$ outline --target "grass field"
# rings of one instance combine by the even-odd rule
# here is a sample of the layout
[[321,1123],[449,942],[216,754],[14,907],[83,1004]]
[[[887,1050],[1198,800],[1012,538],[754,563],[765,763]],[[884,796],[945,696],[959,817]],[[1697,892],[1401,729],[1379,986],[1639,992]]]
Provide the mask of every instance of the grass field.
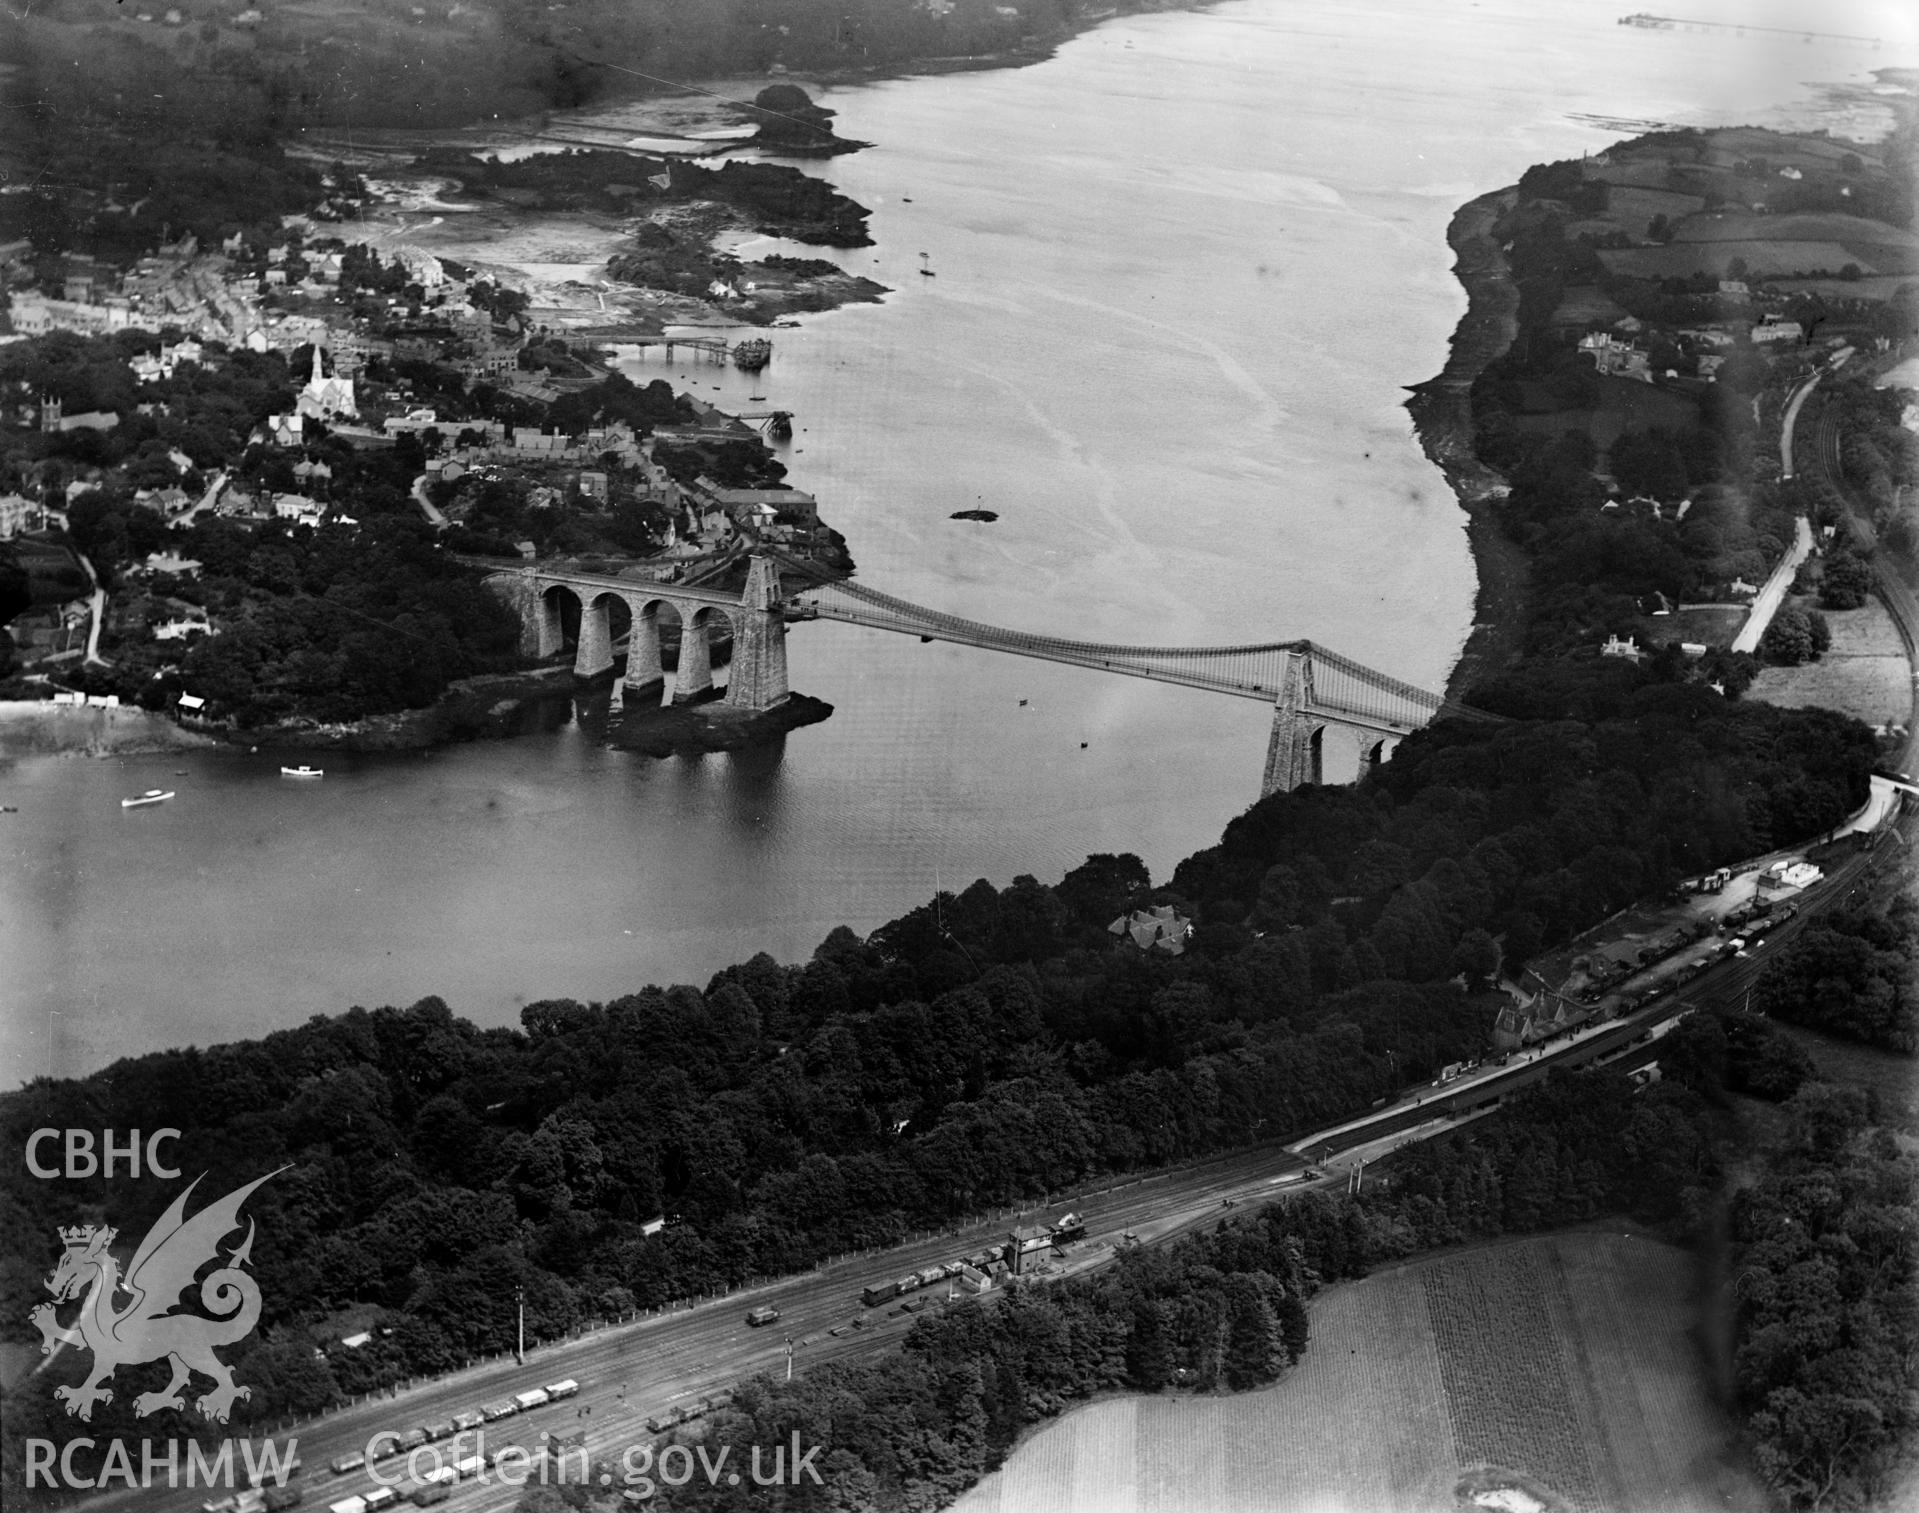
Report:
[[1919,244],[1919,236],[1870,219],[1834,213],[1798,213],[1760,216],[1735,212],[1722,212],[1690,218],[1675,231],[1677,244],[1714,242],[1779,241],[1881,242],[1902,245]]
[[1697,1513],[1765,1509],[1766,1494],[1732,1456],[1729,1425],[1706,1391],[1691,1339],[1691,1262],[1683,1251],[1641,1237],[1588,1231],[1515,1241],[1409,1264],[1329,1291],[1311,1303],[1312,1343],[1300,1366],[1272,1389],[1238,1396],[1118,1398],[1082,1409],[1043,1430],[955,1506],[967,1513],[1327,1513],[1453,1513],[1460,1487],[1518,1486],[1555,1513]]
[[1908,723],[1913,707],[1912,671],[1894,626],[1876,599],[1856,611],[1823,611],[1833,634],[1831,646],[1818,662],[1795,667],[1769,667],[1762,669],[1748,690],[1747,697],[1784,707],[1826,707],[1850,714],[1870,725]]
[[1849,263],[1857,263],[1865,276],[1881,271],[1857,244],[1815,239],[1791,240],[1759,240],[1674,242],[1662,247],[1600,250],[1597,255],[1610,273],[1649,278],[1687,277],[1701,272],[1724,278],[1732,259],[1742,258],[1751,277],[1810,275],[1822,270],[1836,274]]

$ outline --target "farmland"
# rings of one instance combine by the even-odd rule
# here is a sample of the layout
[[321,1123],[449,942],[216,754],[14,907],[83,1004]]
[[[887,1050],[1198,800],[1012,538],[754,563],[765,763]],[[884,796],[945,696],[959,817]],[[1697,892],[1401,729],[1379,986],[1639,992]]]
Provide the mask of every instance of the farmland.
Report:
[[1514,1487],[1556,1513],[1649,1509],[1672,1513],[1767,1506],[1763,1489],[1733,1460],[1729,1425],[1707,1393],[1691,1341],[1690,1260],[1683,1252],[1644,1237],[1575,1231],[1410,1263],[1325,1292],[1311,1304],[1313,1340],[1299,1367],[1272,1389],[1238,1396],[1117,1398],[1077,1411],[1042,1431],[956,1506],[965,1513],[1048,1507],[1064,1513],[1290,1513],[1453,1510],[1461,1491]]

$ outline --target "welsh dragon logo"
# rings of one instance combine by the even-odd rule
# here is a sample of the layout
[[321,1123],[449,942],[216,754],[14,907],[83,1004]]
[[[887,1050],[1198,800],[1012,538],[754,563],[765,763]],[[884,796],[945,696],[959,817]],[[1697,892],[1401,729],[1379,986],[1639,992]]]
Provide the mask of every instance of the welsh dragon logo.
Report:
[[[28,1317],[41,1330],[43,1355],[64,1344],[93,1351],[93,1369],[83,1385],[55,1388],[70,1414],[89,1421],[95,1402],[111,1402],[113,1391],[106,1383],[118,1367],[167,1359],[173,1376],[163,1391],[142,1393],[133,1402],[140,1417],[164,1408],[185,1409],[181,1391],[196,1370],[217,1385],[194,1405],[212,1421],[226,1422],[236,1399],[250,1396],[249,1388],[235,1385],[231,1371],[214,1353],[214,1348],[242,1340],[253,1330],[262,1308],[258,1284],[246,1270],[255,1232],[249,1219],[246,1238],[199,1286],[200,1303],[214,1318],[176,1311],[182,1294],[206,1262],[220,1259],[220,1242],[240,1225],[239,1210],[246,1199],[277,1170],[186,1216],[185,1206],[199,1179],[182,1192],[141,1241],[122,1279],[110,1248],[118,1231],[91,1225],[59,1230],[65,1253],[44,1284],[55,1300],[32,1309]],[[74,1327],[59,1327],[55,1309],[85,1291]],[[131,1301],[116,1308],[116,1297],[124,1291]]]

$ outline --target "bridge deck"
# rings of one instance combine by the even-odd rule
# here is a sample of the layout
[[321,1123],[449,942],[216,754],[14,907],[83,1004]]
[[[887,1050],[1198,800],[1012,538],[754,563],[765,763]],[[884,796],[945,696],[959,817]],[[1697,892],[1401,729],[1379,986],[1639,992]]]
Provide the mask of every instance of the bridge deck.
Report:
[[[1405,736],[1443,713],[1491,718],[1410,683],[1397,680],[1308,640],[1211,647],[1155,647],[1079,641],[1012,630],[928,609],[847,580],[827,578],[811,564],[762,546],[759,551],[811,583],[787,595],[787,604],[807,616],[1131,676],[1269,704],[1279,701],[1291,668],[1296,679],[1304,658],[1303,686],[1296,689],[1299,713],[1391,737]],[[509,568],[543,587],[567,585],[586,598],[603,592],[696,601],[734,609],[740,604],[737,591],[522,564]]]

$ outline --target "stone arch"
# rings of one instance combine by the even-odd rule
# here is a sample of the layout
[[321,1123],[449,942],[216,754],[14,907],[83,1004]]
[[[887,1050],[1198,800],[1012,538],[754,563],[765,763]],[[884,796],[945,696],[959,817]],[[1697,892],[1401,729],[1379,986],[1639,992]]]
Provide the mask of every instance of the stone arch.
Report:
[[562,653],[570,639],[577,639],[581,607],[578,593],[569,583],[549,581],[538,586],[535,612],[537,625],[535,654],[542,660]]
[[716,623],[724,628],[730,644],[735,622],[723,606],[709,604],[682,606],[683,627],[679,660],[675,675],[674,702],[679,703],[706,699],[712,695],[713,637]]
[[1314,723],[1307,739],[1306,770],[1305,782],[1314,785],[1321,785],[1325,780],[1325,740],[1328,727],[1325,723]]
[[631,621],[624,681],[630,697],[642,702],[661,699],[664,689],[664,667],[661,650],[662,611],[669,616],[676,633],[683,633],[684,617],[680,606],[671,600],[651,595],[627,595]]

